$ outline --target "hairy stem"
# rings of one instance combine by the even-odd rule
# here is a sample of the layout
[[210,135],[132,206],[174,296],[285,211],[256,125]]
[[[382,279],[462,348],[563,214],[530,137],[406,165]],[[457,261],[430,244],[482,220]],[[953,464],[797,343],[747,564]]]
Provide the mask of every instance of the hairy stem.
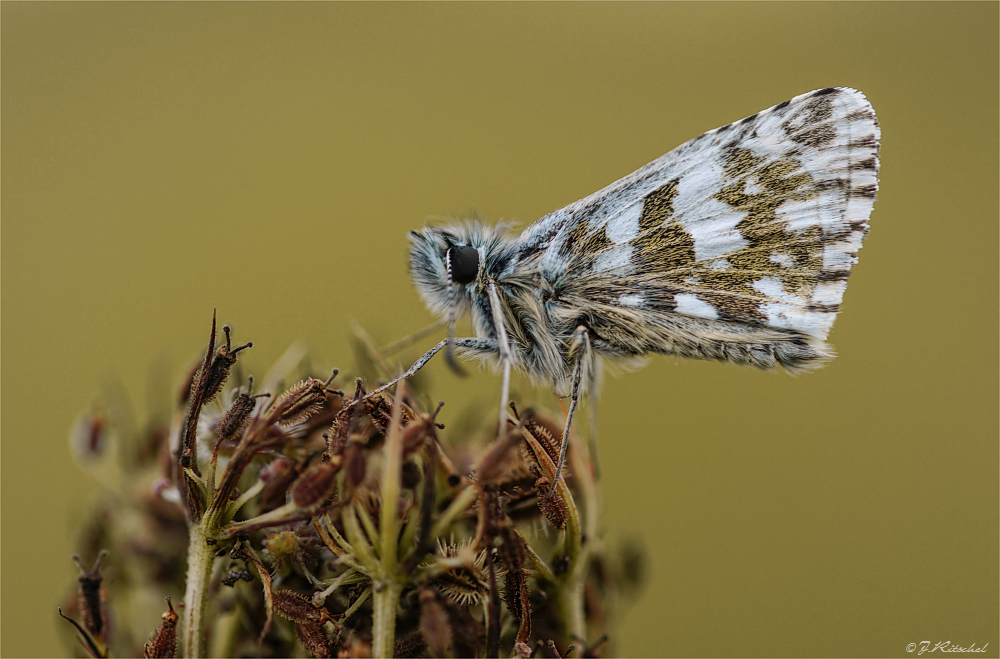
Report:
[[380,527],[380,561],[379,568],[380,582],[373,582],[373,657],[392,657],[394,651],[396,614],[401,588],[397,575],[399,522],[397,511],[397,502],[401,492],[402,444],[400,422],[405,385],[401,384],[398,390],[389,428],[384,447],[385,457],[381,484],[382,496]]
[[394,580],[388,579],[373,586],[372,596],[373,602],[373,637],[372,656],[378,658],[387,658],[393,656],[395,641],[396,612],[402,587]]
[[204,532],[202,523],[190,526],[190,533],[188,553],[188,566],[181,648],[184,657],[205,657],[205,612],[208,596],[208,588],[215,556],[215,546],[208,543],[209,538]]

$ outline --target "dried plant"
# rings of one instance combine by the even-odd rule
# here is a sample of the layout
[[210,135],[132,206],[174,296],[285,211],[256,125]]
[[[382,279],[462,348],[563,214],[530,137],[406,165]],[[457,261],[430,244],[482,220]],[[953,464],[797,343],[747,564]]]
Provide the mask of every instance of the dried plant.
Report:
[[[153,418],[142,432],[131,429],[130,413],[120,400],[82,416],[72,434],[77,459],[110,486],[82,538],[84,554],[96,557],[89,570],[81,560],[78,590],[59,612],[72,624],[78,641],[89,656],[173,656],[178,648],[183,656],[467,656],[598,656],[607,637],[608,608],[625,588],[638,582],[634,556],[626,563],[607,556],[600,541],[595,473],[582,443],[571,437],[570,468],[552,489],[559,449],[554,423],[527,410],[513,412],[499,441],[468,437],[445,448],[438,438],[440,405],[428,414],[402,381],[394,393],[368,394],[359,377],[351,394],[332,388],[333,378],[307,377],[287,387],[304,362],[301,352],[289,351],[253,394],[254,379],[232,376],[240,353],[253,344],[232,347],[229,326],[224,326],[225,344],[217,347],[214,317],[208,349],[185,385],[172,418]],[[383,364],[380,353],[368,350],[374,364]],[[496,426],[481,433],[496,438]]]

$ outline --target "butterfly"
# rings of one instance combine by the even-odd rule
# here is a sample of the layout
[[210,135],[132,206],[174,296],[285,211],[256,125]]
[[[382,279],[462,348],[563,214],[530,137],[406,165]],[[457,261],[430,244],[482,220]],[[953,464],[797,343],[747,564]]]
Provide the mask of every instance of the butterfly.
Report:
[[[571,396],[553,489],[563,467],[571,422],[582,393],[592,396],[600,359],[628,359],[656,353],[796,371],[813,369],[835,356],[826,339],[837,313],[876,198],[880,130],[873,109],[861,92],[848,88],[826,88],[801,95],[742,120],[705,133],[590,196],[542,217],[515,237],[505,225],[490,226],[475,221],[411,231],[410,269],[415,285],[430,310],[448,321],[448,335],[401,375],[377,392],[416,372],[441,349],[479,359],[498,358],[502,375],[500,428],[504,428],[511,370],[516,368]],[[455,320],[470,313],[476,336],[454,339]]]

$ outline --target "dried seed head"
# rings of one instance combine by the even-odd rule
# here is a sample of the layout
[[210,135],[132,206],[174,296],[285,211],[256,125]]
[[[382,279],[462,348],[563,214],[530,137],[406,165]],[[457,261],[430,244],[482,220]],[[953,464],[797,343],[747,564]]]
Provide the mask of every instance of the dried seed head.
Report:
[[305,650],[315,657],[320,658],[334,657],[336,642],[332,642],[327,636],[321,624],[310,622],[295,622],[294,629],[297,638]]
[[[530,420],[525,423],[525,428],[543,449],[547,457],[554,465],[558,463],[561,445],[560,442],[556,441],[552,433],[542,425],[533,420]],[[541,466],[544,474],[545,469],[542,465],[544,461],[543,457],[535,454],[535,449],[528,443],[523,443],[525,461]]]
[[[147,659],[160,658],[171,658],[175,656],[177,644],[176,639],[176,629],[179,618],[171,602],[170,597],[165,597],[169,609],[162,616],[163,620],[144,647],[144,655]],[[184,606],[182,602],[177,606]]]
[[226,344],[219,347],[210,364],[207,376],[203,383],[201,369],[193,376],[192,389],[192,398],[197,398],[195,388],[201,388],[201,402],[206,403],[216,396],[228,378],[231,369],[237,360],[237,354],[242,350],[253,347],[253,343],[249,342],[234,349],[231,345],[231,326],[223,325],[223,330],[226,336]]
[[420,630],[431,652],[431,656],[442,657],[447,656],[447,650],[452,642],[452,630],[447,611],[434,589],[424,587],[419,591],[420,613]]
[[428,645],[420,631],[414,631],[396,640],[393,653],[393,657],[418,657],[425,656]]
[[326,622],[336,622],[334,617],[325,607],[316,607],[313,603],[311,597],[288,589],[281,589],[273,593],[273,603],[275,611],[281,616],[298,623],[305,623],[322,624]]
[[216,434],[220,441],[229,441],[237,438],[244,431],[255,408],[257,402],[256,398],[269,396],[271,394],[264,394],[252,395],[253,379],[250,376],[248,391],[238,395],[216,428]]
[[523,537],[515,530],[507,517],[508,524],[500,528],[498,533],[501,539],[501,543],[498,550],[502,562],[505,568],[509,571],[515,571],[519,570],[523,567],[526,556],[526,548],[527,544]]
[[104,621],[101,591],[103,578],[99,571],[102,562],[109,552],[105,550],[101,550],[92,567],[88,570],[82,562],[80,556],[74,554],[73,559],[81,570],[78,580],[78,600],[84,627],[95,637],[100,638],[104,629]]
[[562,496],[562,492],[558,489],[553,492],[552,496],[545,496],[551,489],[551,481],[543,477],[539,477],[536,483],[537,501],[539,508],[549,523],[554,527],[561,530],[565,528],[569,510],[567,505]]
[[417,420],[404,428],[401,438],[404,459],[425,447],[429,441],[436,439],[436,428],[444,429],[443,425],[436,422],[436,418],[445,403],[440,402],[434,412],[430,415],[420,414]]
[[337,493],[337,476],[339,468],[330,462],[319,462],[310,467],[295,481],[290,490],[291,501],[300,508],[306,509],[322,505],[331,500]]
[[493,443],[477,464],[475,471],[476,479],[482,483],[493,483],[499,481],[515,465],[516,457],[515,449],[522,444],[519,430],[514,430],[509,432],[499,441]]
[[[482,602],[489,594],[489,575],[485,566],[487,549],[480,552],[472,559],[471,541],[462,541],[457,544],[445,544],[438,538],[438,555],[447,558],[455,558],[464,555],[470,558],[464,565],[451,567],[434,578],[431,583],[451,600],[463,606]],[[498,578],[502,577],[502,569],[498,573]]]
[[[523,572],[519,570],[508,571],[505,578],[504,599],[508,609],[516,620],[520,621],[524,619],[525,614],[527,610],[530,618],[530,603],[526,601],[527,597],[525,582],[525,576]],[[525,596],[522,600],[521,592],[523,587],[525,591]]]
[[364,482],[367,470],[367,458],[363,438],[355,436],[347,444],[343,454],[343,466],[345,474],[345,486],[348,491],[352,491]]
[[260,496],[261,506],[261,512],[265,512],[285,504],[287,499],[287,490],[298,474],[293,461],[286,457],[280,457],[268,463],[261,471],[260,480],[265,484]]
[[327,394],[331,392],[326,388],[337,374],[335,370],[333,375],[325,382],[312,378],[300,382],[292,387],[278,398],[271,410],[273,417],[278,424],[286,427],[305,420],[320,410],[327,402]]

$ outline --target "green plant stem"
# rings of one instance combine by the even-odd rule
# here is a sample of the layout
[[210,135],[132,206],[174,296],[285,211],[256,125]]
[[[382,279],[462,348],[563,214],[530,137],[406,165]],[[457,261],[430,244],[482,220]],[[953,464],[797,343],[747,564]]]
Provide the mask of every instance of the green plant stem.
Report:
[[378,658],[387,658],[393,656],[395,641],[396,610],[398,605],[402,587],[393,579],[387,579],[374,585],[372,590],[373,608],[373,637],[372,656]]
[[208,588],[215,556],[215,546],[208,543],[208,538],[203,529],[204,518],[201,523],[192,526],[189,533],[188,566],[181,645],[181,652],[184,657],[205,657],[205,632],[204,617],[208,596]]
[[401,490],[402,444],[400,421],[405,385],[401,385],[397,391],[397,398],[393,407],[392,416],[384,447],[385,458],[381,483],[382,497],[380,527],[379,581],[373,581],[373,658],[388,658],[394,655],[396,612],[402,587],[397,576],[399,523],[397,505]]

